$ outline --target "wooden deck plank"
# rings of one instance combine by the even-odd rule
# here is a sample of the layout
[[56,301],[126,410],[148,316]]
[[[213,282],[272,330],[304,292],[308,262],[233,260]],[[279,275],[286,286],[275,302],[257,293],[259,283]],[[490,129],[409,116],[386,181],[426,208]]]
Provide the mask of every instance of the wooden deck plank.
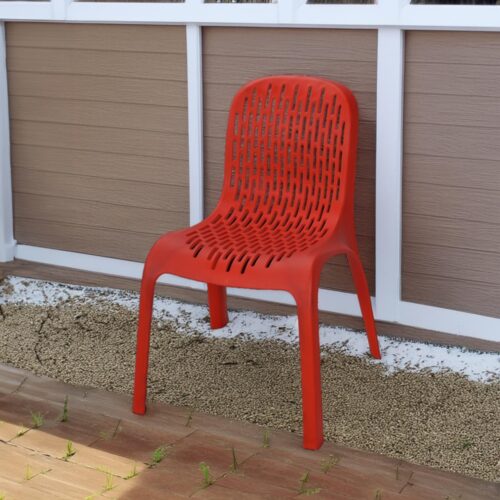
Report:
[[[83,498],[90,495],[124,499],[148,498],[152,500],[169,498],[232,499],[280,499],[301,497],[301,479],[307,471],[309,478],[305,486],[315,492],[313,498],[334,498],[340,500],[382,498],[386,500],[402,500],[458,498],[462,500],[492,500],[499,497],[500,485],[408,463],[400,460],[362,451],[345,448],[326,442],[320,451],[313,452],[302,449],[300,436],[282,431],[269,430],[269,447],[264,447],[264,429],[258,426],[194,412],[187,408],[178,408],[162,404],[150,404],[146,416],[138,416],[131,413],[129,395],[108,393],[95,389],[73,386],[0,365],[0,422],[0,489],[7,499]],[[15,437],[21,427],[32,425],[30,412],[40,412],[45,416],[42,426]],[[204,488],[200,462],[205,462],[215,483]],[[166,456],[159,464],[151,465],[152,451],[162,446],[166,448]],[[62,459],[69,438],[76,453],[66,461]],[[68,395],[68,421],[60,422],[63,402]],[[26,480],[26,468],[29,464],[32,477]],[[236,456],[237,470],[233,470],[233,449]],[[331,465],[325,472],[325,465],[329,460]]]

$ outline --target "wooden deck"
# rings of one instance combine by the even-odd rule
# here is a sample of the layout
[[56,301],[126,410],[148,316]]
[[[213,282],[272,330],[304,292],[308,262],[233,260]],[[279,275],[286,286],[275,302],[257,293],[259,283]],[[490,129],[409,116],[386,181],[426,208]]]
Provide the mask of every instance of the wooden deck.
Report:
[[[277,431],[266,432],[260,427],[165,405],[151,405],[145,417],[134,416],[130,411],[130,398],[122,395],[67,385],[47,378],[33,376],[27,372],[0,365],[0,499],[66,499],[98,498],[149,499],[188,498],[223,499],[290,498],[309,495],[314,498],[394,500],[398,499],[439,500],[464,500],[499,499],[499,485],[409,464],[399,460],[340,447],[327,442],[320,451],[311,452],[301,449],[299,436]],[[210,468],[207,478],[214,483],[205,485],[200,465],[203,461]],[[68,398],[66,422],[62,417],[65,397]],[[40,427],[34,428],[38,414],[44,415]]]

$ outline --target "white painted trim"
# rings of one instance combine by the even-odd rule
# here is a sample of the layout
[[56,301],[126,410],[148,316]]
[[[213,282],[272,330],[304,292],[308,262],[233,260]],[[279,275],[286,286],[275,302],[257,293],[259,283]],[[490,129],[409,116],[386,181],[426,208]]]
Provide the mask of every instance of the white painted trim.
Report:
[[[31,246],[18,243],[14,258],[38,263],[63,267],[95,273],[140,280],[141,278],[144,265],[143,263],[74,252]],[[204,289],[204,284],[172,275],[166,275],[160,278],[159,283],[185,287],[196,289]]]
[[[152,4],[142,3],[104,3],[72,2],[68,8],[67,19],[71,21],[92,22],[104,22],[168,24],[184,24],[225,25],[271,25],[278,23],[278,4],[201,4],[194,6],[189,3],[156,3]],[[0,19],[2,16],[2,11],[0,6]]]
[[448,5],[403,5],[395,22],[404,29],[424,29],[455,30],[463,30],[500,31],[500,6]]
[[204,215],[204,173],[203,156],[204,148],[203,125],[203,86],[202,63],[202,29],[199,25],[187,24],[186,29],[187,69],[188,111],[188,118],[189,166],[189,190],[190,224],[194,225],[202,220]]
[[66,20],[67,10],[68,6],[71,4],[72,0],[50,0],[52,8],[52,15],[55,20]]
[[[400,317],[399,324],[425,329],[439,331],[451,334],[467,336],[478,339],[496,341],[500,332],[500,319],[453,310],[406,302],[401,302]],[[17,259],[70,268],[84,271],[140,280],[142,275],[143,264],[131,261],[24,245],[18,245],[15,254]],[[353,294],[321,289],[319,296],[319,308],[323,311],[354,316],[360,316],[357,297]],[[295,305],[293,297],[285,292],[230,288],[228,291],[230,295],[257,300],[267,301],[289,305]],[[205,290],[205,284],[171,275],[165,275],[160,278],[159,283],[170,285],[186,287],[199,290]]]
[[339,28],[368,28],[397,27],[401,29],[428,29],[500,31],[500,15],[498,6],[470,6],[410,5],[408,0],[378,0],[376,4],[360,5],[320,5],[308,4],[303,0],[280,0],[274,3],[258,4],[207,4],[194,0],[190,0],[184,3],[117,3],[80,2],[68,0],[55,0],[43,2],[0,1],[0,20],[32,20],[86,22],[171,24],[189,24],[241,26],[281,26]]
[[26,20],[38,21],[39,20],[52,20],[54,12],[50,1],[39,1],[35,2],[29,1],[0,1],[0,21],[5,20],[19,21]]
[[0,262],[5,262],[13,260],[16,243],[14,239],[13,230],[12,187],[11,174],[10,151],[10,134],[9,113],[8,88],[6,58],[6,48],[5,23],[0,22]]
[[377,310],[381,319],[388,321],[398,321],[399,315],[398,308],[401,296],[401,252],[402,230],[402,182],[403,114],[404,77],[403,73],[404,63],[404,32],[396,28],[381,28],[378,33],[377,78],[376,188],[376,296]]
[[401,323],[409,326],[479,339],[498,342],[500,334],[500,318],[489,317],[461,311],[402,301],[400,305]]

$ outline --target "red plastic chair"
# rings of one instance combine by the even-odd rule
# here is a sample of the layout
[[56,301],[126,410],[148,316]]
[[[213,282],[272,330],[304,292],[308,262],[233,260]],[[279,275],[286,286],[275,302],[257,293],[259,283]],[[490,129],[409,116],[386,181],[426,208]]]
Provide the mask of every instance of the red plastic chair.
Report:
[[272,76],[250,82],[239,90],[231,104],[226,140],[225,173],[221,198],[215,210],[202,222],[190,228],[166,234],[155,243],[146,259],[141,288],[133,411],[142,415],[145,411],[150,330],[155,283],[160,275],[169,273],[207,283],[211,328],[221,328],[227,324],[226,287],[286,290],[296,299],[299,320],[303,413],[303,446],[308,449],[318,449],[323,441],[319,337],[318,328],[318,292],[321,269],[328,259],[337,254],[347,254],[366,327],[371,354],[380,359],[380,353],[367,282],[358,251],[354,223],[354,201],[355,167],[358,129],[358,113],[355,98],[347,88],[328,80],[304,76]]

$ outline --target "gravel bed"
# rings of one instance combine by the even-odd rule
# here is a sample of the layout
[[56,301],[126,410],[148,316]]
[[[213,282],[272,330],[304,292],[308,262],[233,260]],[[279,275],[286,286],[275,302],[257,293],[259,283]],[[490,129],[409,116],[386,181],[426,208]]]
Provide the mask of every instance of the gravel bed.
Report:
[[[490,480],[499,480],[500,420],[500,383],[475,383],[458,374],[398,371],[389,375],[382,366],[369,363],[366,358],[351,356],[331,348],[323,348],[322,365],[325,428],[326,438],[350,447],[365,449],[417,463]],[[152,330],[149,393],[153,399],[218,415],[245,420],[265,426],[301,432],[300,364],[297,346],[283,341],[249,339],[244,330],[238,337],[229,339],[208,337],[196,331],[186,331],[184,319],[156,322]],[[2,304],[0,310],[0,362],[71,383],[130,393],[132,388],[135,343],[136,313],[97,296],[91,301],[72,298],[59,305]]]

